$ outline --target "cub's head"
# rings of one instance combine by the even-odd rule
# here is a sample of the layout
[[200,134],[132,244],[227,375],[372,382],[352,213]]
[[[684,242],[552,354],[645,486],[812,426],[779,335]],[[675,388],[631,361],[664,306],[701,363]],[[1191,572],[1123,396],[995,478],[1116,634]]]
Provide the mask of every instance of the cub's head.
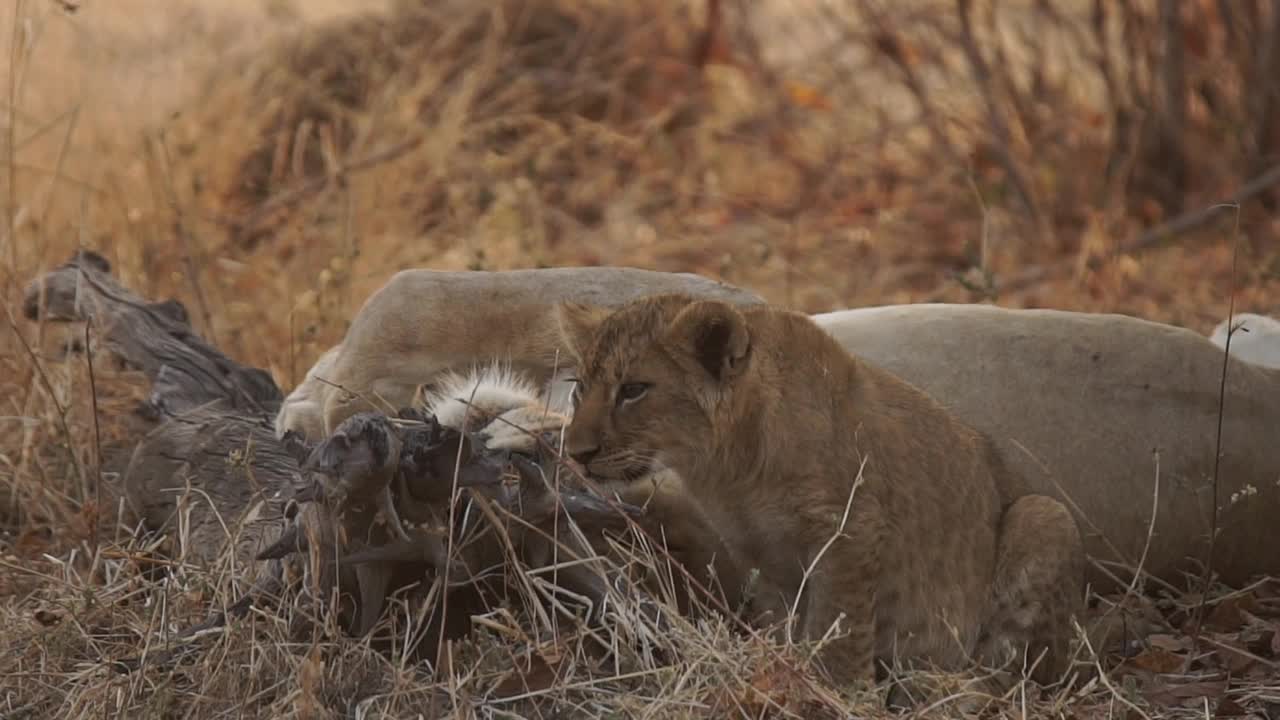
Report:
[[633,480],[663,465],[679,471],[714,449],[728,427],[736,397],[743,397],[751,380],[752,333],[742,313],[731,304],[679,295],[663,295],[637,300],[613,311],[570,303],[559,305],[557,312],[562,341],[577,363],[574,413],[565,438],[565,451],[594,476],[607,479]]

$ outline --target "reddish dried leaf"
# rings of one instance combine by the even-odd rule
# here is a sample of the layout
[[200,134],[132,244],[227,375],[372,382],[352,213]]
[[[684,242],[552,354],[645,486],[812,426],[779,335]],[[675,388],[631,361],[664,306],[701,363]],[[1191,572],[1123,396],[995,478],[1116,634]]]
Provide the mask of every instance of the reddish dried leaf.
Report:
[[47,529],[26,529],[18,536],[13,545],[14,554],[25,559],[31,559],[49,551],[51,547],[51,538]]
[[61,622],[62,618],[62,613],[45,609],[37,609],[34,614],[34,619],[40,624],[45,627],[50,627]]
[[1234,632],[1240,630],[1247,621],[1246,613],[1257,609],[1258,605],[1257,601],[1250,593],[1225,599],[1215,604],[1205,618],[1203,629],[1215,632]]
[[557,682],[559,673],[559,661],[554,664],[549,663],[539,653],[535,653],[530,656],[527,668],[517,667],[508,673],[495,687],[494,692],[497,697],[509,697],[537,691],[545,690],[553,686]]
[[803,679],[794,669],[784,664],[772,663],[753,674],[744,697],[739,698],[741,706],[759,710],[773,705],[793,709],[813,700]]
[[1208,45],[1208,39],[1207,34],[1202,26],[1197,24],[1188,25],[1183,28],[1183,44],[1190,54],[1194,56],[1198,59],[1204,59],[1207,53]]
[[1176,672],[1182,669],[1185,661],[1183,656],[1158,647],[1152,647],[1136,655],[1127,662],[1140,669],[1155,673],[1169,673]]
[[806,84],[793,82],[786,85],[786,92],[793,105],[813,110],[831,110],[830,101],[817,89]]

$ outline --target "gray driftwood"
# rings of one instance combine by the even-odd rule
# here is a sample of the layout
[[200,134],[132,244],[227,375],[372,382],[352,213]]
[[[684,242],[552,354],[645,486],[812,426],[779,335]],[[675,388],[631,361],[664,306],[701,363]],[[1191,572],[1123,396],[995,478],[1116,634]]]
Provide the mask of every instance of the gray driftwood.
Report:
[[121,285],[110,273],[110,265],[103,257],[90,251],[80,251],[68,262],[32,282],[25,291],[23,309],[28,320],[85,321],[93,325],[97,338],[112,352],[141,369],[153,386],[151,401],[160,411],[175,415],[215,401],[246,414],[274,416],[284,396],[266,371],[237,363],[199,337],[190,326],[184,305],[174,299],[152,304]]
[[[440,632],[453,637],[467,631],[469,613],[487,610],[484,576],[516,557],[534,565],[550,563],[552,543],[546,529],[566,515],[594,530],[624,524],[631,509],[568,483],[556,490],[543,477],[554,468],[554,458],[489,452],[458,432],[438,425],[432,418],[408,409],[394,419],[371,412],[351,417],[330,437],[313,446],[291,433],[277,439],[272,423],[282,395],[266,371],[238,364],[199,337],[191,328],[180,302],[148,303],[118,283],[105,260],[95,253],[82,252],[27,287],[23,310],[31,320],[91,322],[101,345],[142,370],[153,386],[148,402],[155,425],[137,444],[123,478],[123,493],[133,520],[145,531],[167,535],[171,551],[206,568],[222,563],[240,583],[241,600],[178,637],[187,638],[280,591],[284,581],[314,565],[305,556],[315,552],[320,572],[319,589],[336,586],[348,600],[338,608],[349,628],[360,635],[371,631],[392,592],[410,585],[429,587],[434,577],[443,577],[453,610],[449,622],[437,615],[421,646],[432,649]],[[602,569],[562,572],[561,582],[600,607],[609,588]],[[562,532],[560,558],[592,552]],[[445,557],[450,532],[455,554]]]

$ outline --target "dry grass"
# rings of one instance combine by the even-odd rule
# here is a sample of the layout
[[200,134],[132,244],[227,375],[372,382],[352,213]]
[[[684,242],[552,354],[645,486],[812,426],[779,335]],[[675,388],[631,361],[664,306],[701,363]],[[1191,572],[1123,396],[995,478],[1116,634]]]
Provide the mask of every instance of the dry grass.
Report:
[[[493,618],[475,638],[454,647],[447,681],[405,658],[342,637],[326,620],[298,635],[276,614],[257,615],[214,640],[191,662],[117,676],[101,661],[134,654],[228,598],[224,576],[181,565],[165,580],[146,573],[130,541],[90,542],[92,521],[115,513],[95,503],[96,474],[118,472],[139,424],[131,416],[144,383],[103,356],[60,355],[85,330],[28,326],[18,312],[21,284],[83,244],[110,256],[124,282],[148,297],[183,299],[201,332],[238,360],[269,369],[286,389],[336,340],[362,299],[399,267],[493,268],[606,263],[698,272],[754,288],[772,300],[811,311],[904,301],[978,301],[993,293],[1000,304],[1125,312],[1206,330],[1226,314],[1233,214],[1162,242],[1131,245],[1145,227],[1222,199],[1274,161],[1272,126],[1242,124],[1265,116],[1275,81],[1250,94],[1231,49],[1266,58],[1265,36],[1236,37],[1248,18],[1225,21],[1210,2],[1188,2],[1184,38],[1185,112],[1159,114],[1143,101],[1169,77],[1140,41],[1161,28],[1156,2],[1101,4],[1134,9],[1131,26],[1109,17],[1097,36],[1093,2],[975,4],[967,27],[951,2],[855,3],[826,18],[823,3],[763,3],[752,14],[730,1],[708,67],[689,65],[704,36],[701,7],[588,0],[393,2],[392,15],[355,15],[341,2],[195,2],[18,0],[0,10],[4,58],[0,259],[6,327],[0,333],[0,529],[1,715],[5,717],[154,716],[427,716],[430,703],[487,716],[690,717],[824,715],[842,704],[869,713],[875,698],[838,699],[806,681],[797,650],[741,637],[723,620],[647,636],[637,619],[611,625],[621,644],[616,666],[595,668],[581,631],[529,617]],[[1199,597],[1170,591],[1140,603],[1171,628],[1118,671],[1074,694],[1014,695],[993,704],[998,714],[1089,717],[1274,711],[1279,699],[1276,587],[1263,585],[1215,603],[1216,628],[1193,643],[1180,632]],[[1240,210],[1241,270],[1235,281],[1237,309],[1274,310],[1277,228],[1262,194]],[[536,698],[495,700],[514,662],[544,691]],[[1180,182],[1162,182],[1176,150]],[[998,291],[1000,279],[1022,278],[1015,290]]]

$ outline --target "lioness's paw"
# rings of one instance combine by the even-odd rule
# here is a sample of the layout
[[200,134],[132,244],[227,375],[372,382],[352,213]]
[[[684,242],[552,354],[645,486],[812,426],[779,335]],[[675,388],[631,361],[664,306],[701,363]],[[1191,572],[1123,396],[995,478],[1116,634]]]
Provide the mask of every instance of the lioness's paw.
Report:
[[287,399],[282,405],[275,419],[275,430],[277,438],[283,438],[288,431],[293,431],[310,440],[317,440],[325,436],[322,409],[318,403],[310,400],[294,401]]

